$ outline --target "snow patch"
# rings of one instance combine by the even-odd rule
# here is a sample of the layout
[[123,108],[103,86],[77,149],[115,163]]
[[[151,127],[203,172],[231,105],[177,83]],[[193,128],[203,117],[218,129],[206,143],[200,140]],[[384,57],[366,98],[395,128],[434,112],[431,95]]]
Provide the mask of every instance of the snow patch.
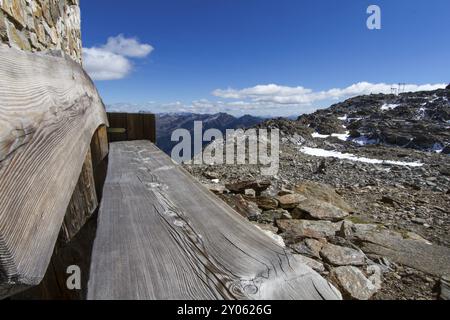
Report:
[[376,144],[379,143],[379,140],[375,139],[370,139],[366,136],[360,136],[360,137],[352,139],[351,141],[361,146],[370,145]]
[[311,136],[314,138],[318,138],[325,139],[331,136],[329,135],[324,135],[317,132],[313,132]]
[[342,117],[338,117],[338,119],[342,121],[346,121],[348,119],[348,115],[346,115]]
[[343,153],[336,151],[331,151],[323,149],[306,147],[300,148],[300,152],[308,155],[320,157],[329,157],[358,162],[373,164],[385,164],[402,166],[415,167],[421,167],[424,165],[419,162],[406,162],[386,160],[372,159],[363,157],[359,157],[352,154]]
[[381,110],[385,111],[388,110],[392,110],[398,107],[399,106],[401,105],[397,104],[384,104],[381,108]]
[[315,138],[326,139],[330,137],[335,137],[342,141],[346,141],[348,140],[350,136],[350,132],[348,131],[344,134],[338,134],[324,135],[316,132],[311,134],[312,137]]
[[346,141],[348,140],[350,136],[350,132],[348,131],[344,134],[332,134],[332,137],[335,137],[342,141]]

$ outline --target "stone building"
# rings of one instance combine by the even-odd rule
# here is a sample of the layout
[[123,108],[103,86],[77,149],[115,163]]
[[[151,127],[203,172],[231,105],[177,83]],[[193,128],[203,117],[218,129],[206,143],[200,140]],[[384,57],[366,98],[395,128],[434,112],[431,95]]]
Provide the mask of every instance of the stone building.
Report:
[[16,48],[34,52],[50,50],[56,50],[64,53],[72,58],[80,64],[82,60],[82,50],[79,0],[0,0],[0,41]]

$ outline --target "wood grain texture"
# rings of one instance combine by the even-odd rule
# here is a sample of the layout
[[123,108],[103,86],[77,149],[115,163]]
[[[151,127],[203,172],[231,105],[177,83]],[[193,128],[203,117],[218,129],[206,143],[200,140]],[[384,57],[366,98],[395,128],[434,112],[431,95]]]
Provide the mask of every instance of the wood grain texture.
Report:
[[205,188],[149,141],[113,142],[110,147],[108,173],[99,214],[97,234],[94,244],[88,289],[88,299],[312,299],[340,299],[340,294],[319,275],[290,255],[270,238],[248,222]]
[[0,297],[8,296],[19,290],[38,284],[44,275],[50,260],[64,217],[69,202],[79,177],[93,134],[99,126],[107,124],[104,106],[92,82],[80,66],[68,58],[27,53],[0,44]]

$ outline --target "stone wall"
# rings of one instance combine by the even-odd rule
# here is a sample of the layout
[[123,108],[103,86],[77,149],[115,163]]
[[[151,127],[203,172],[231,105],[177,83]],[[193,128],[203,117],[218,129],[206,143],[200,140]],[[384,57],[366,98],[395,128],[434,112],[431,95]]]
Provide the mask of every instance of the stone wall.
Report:
[[80,26],[80,15],[79,0],[0,0],[0,42],[5,43],[13,47],[29,51],[60,50],[71,57],[80,64],[82,60],[82,50]]

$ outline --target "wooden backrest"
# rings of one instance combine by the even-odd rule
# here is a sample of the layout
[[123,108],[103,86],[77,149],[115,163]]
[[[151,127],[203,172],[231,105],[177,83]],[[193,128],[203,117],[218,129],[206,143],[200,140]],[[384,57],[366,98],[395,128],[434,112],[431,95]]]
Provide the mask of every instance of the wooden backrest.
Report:
[[156,132],[155,115],[147,113],[107,113],[110,126],[108,130],[108,137],[111,142],[140,140],[148,140],[155,143],[156,141]]
[[43,277],[47,268],[70,200],[81,172],[93,135],[99,127],[108,123],[103,103],[94,85],[81,66],[68,58],[28,53],[0,45],[0,297],[8,296],[16,292],[38,284]]

